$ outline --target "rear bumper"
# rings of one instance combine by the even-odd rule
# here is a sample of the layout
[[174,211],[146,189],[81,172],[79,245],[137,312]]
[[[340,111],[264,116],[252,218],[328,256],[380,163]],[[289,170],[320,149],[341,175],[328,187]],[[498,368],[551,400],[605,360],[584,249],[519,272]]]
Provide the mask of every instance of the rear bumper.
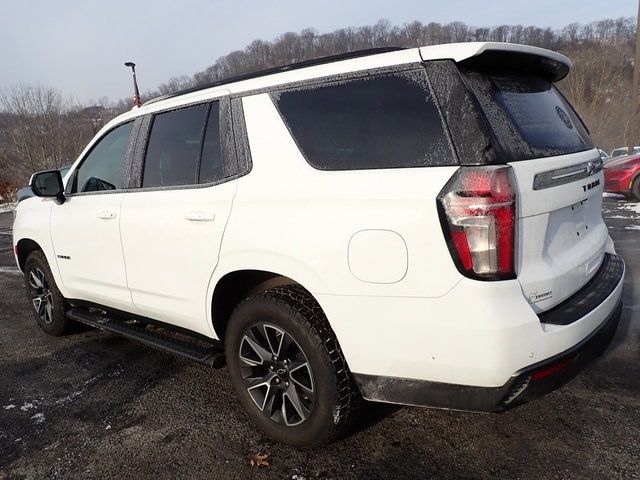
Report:
[[[551,392],[574,377],[596,358],[604,352],[615,334],[622,309],[621,289],[624,278],[624,264],[620,258],[608,253],[597,275],[584,288],[550,312],[539,316],[540,324],[549,323],[552,329],[571,329],[597,310],[607,307],[606,313],[602,312],[602,320],[592,331],[568,348],[542,360],[519,369],[508,378],[506,382],[497,386],[483,386],[459,384],[382,375],[354,374],[354,378],[365,398],[374,401],[460,410],[494,412],[508,409]],[[517,345],[503,345],[503,350],[513,350]],[[475,367],[468,364],[470,371]]]
[[499,387],[482,387],[450,384],[402,378],[357,374],[353,375],[364,397],[369,400],[392,403],[470,411],[495,412],[508,409],[546,394],[565,384],[605,351],[613,338],[619,322],[623,303],[619,300],[606,320],[593,332],[573,347],[559,354],[530,366],[514,374],[508,382]]

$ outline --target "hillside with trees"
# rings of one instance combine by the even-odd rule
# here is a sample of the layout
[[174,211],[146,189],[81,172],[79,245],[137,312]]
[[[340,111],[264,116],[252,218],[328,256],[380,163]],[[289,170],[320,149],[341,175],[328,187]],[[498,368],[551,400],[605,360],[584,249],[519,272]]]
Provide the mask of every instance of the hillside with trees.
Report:
[[[627,145],[635,131],[629,123],[635,44],[635,18],[619,18],[598,21],[584,25],[575,23],[559,29],[517,25],[503,25],[491,27],[473,27],[458,21],[446,24],[413,22],[396,27],[384,19],[371,26],[342,28],[328,33],[320,33],[310,27],[298,33],[287,32],[272,41],[256,40],[245,48],[219,58],[208,67],[190,76],[171,78],[155,91],[146,93],[142,99],[177,91],[184,88],[202,85],[254,71],[313,58],[361,49],[386,46],[412,47],[453,42],[480,41],[514,42],[542,47],[563,53],[573,60],[574,69],[559,85],[564,94],[570,99],[589,127],[596,144],[609,152],[614,147]],[[34,87],[21,85],[0,90],[0,147],[0,183],[24,184],[34,170],[56,167],[74,160],[83,146],[105,122],[128,107],[128,100],[110,101],[103,99],[99,105],[79,105],[65,98],[60,92],[40,86]]]

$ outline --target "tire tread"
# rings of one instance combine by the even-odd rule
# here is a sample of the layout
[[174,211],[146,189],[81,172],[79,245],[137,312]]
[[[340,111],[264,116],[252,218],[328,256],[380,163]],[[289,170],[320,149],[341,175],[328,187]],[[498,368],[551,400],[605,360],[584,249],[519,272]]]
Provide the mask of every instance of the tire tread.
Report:
[[317,301],[301,286],[296,284],[290,284],[272,288],[259,293],[244,300],[237,308],[245,302],[253,301],[258,298],[278,304],[280,308],[287,310],[294,316],[298,318],[305,330],[311,333],[310,338],[318,349],[325,352],[328,360],[327,366],[333,373],[336,380],[337,390],[333,415],[334,421],[332,426],[323,437],[318,439],[314,446],[330,443],[341,436],[352,424],[363,402],[362,398],[349,369],[336,337],[331,328],[325,315]]

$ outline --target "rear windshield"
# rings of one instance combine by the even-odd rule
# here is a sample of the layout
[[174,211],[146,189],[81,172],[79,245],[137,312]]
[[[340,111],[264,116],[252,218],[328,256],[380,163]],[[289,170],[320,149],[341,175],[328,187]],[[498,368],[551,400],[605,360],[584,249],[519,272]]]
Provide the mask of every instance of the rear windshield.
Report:
[[507,157],[507,161],[513,161],[567,154],[592,149],[593,145],[586,128],[571,106],[553,84],[545,79],[513,73],[490,73],[472,70],[464,71],[467,82],[475,94],[488,121],[500,148]]

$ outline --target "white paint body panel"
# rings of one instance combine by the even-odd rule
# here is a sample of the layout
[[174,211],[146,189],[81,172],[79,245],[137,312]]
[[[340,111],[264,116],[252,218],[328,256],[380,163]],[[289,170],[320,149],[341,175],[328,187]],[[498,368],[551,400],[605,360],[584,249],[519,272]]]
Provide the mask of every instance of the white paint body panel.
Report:
[[28,239],[33,241],[40,245],[50,265],[53,276],[63,295],[67,296],[59,271],[51,239],[50,226],[50,222],[51,210],[55,205],[53,200],[34,197],[21,201],[15,211],[15,216],[13,226],[13,246],[17,245],[20,240],[24,239]]
[[583,318],[567,326],[543,326],[522,295],[519,281],[479,282],[465,278],[445,296],[438,298],[415,298],[319,295],[318,300],[330,319],[353,372],[375,375],[409,378],[464,385],[495,387],[503,386],[514,373],[523,368],[571,348],[600,326],[615,307],[622,293],[622,281],[605,302]]
[[477,56],[487,51],[499,51],[525,53],[554,60],[564,64],[570,68],[572,67],[572,63],[570,59],[563,55],[543,48],[526,45],[496,42],[464,42],[420,47],[419,52],[423,60],[432,60],[449,58],[458,62],[471,57]]
[[120,223],[121,205],[126,193],[111,193],[99,195],[76,195],[69,198],[62,205],[52,204],[50,230],[55,255],[71,258],[56,258],[62,281],[68,298],[76,298],[101,304],[111,305],[115,308],[127,310],[131,308],[131,295],[127,286],[126,273],[120,237]]
[[177,325],[207,335],[211,332],[205,320],[210,309],[206,302],[206,293],[210,278],[217,264],[219,251],[237,183],[232,181],[211,187],[181,189],[175,190],[169,189],[128,193],[123,203],[122,226],[122,243],[127,269],[127,279],[133,302],[138,311],[142,315]]
[[[253,162],[251,174],[238,179],[238,190],[223,243],[219,268],[214,275],[214,281],[228,272],[244,268],[275,271],[298,281],[314,293],[329,294],[415,296],[442,296],[462,278],[451,260],[437,215],[435,197],[458,167],[414,168],[408,175],[405,169],[347,171],[319,171],[310,166],[302,156],[267,93],[244,98],[243,104]],[[347,261],[349,242],[355,233],[371,229],[390,230],[402,235],[412,261],[402,282],[387,284],[373,284],[360,281],[352,275]],[[255,232],[261,232],[257,241]]]
[[[581,288],[596,272],[602,261],[609,236],[607,228],[602,218],[602,189],[604,182],[602,170],[591,176],[560,185],[539,190],[533,190],[534,176],[542,172],[581,164],[599,157],[596,149],[573,154],[511,163],[518,187],[517,267],[518,279],[522,286],[525,297],[530,298],[535,312],[542,312],[562,302]],[[598,187],[585,191],[582,186],[596,180],[601,181]],[[534,299],[540,295],[544,297],[540,300]]]
[[401,281],[407,273],[408,267],[408,253],[405,241],[397,232],[386,230],[363,230],[354,234],[350,240],[348,250],[348,261],[351,272],[357,279],[363,282],[389,284]]
[[[275,272],[302,284],[320,303],[353,372],[487,387],[503,385],[514,372],[572,347],[600,325],[620,298],[622,282],[604,303],[580,320],[566,326],[542,326],[525,293],[536,282],[554,282],[553,268],[567,276],[565,293],[584,284],[569,278],[582,267],[586,273],[596,256],[614,249],[606,231],[596,224],[578,249],[566,244],[564,237],[545,234],[561,210],[583,199],[568,187],[533,193],[530,186],[536,172],[579,163],[585,153],[512,164],[518,185],[518,281],[480,282],[463,277],[455,267],[445,240],[436,207],[436,196],[459,167],[442,167],[349,171],[317,171],[306,162],[267,93],[255,93],[242,99],[252,159],[252,171],[236,180],[209,188],[150,191],[77,197],[62,206],[33,197],[18,204],[13,243],[30,238],[42,247],[63,295],[88,300],[162,320],[216,338],[211,316],[212,295],[219,280],[229,273],[245,269]],[[490,49],[521,51],[544,56],[571,65],[562,55],[531,47],[486,43],[469,43],[411,49],[315,66],[224,85],[164,100],[132,110],[107,124],[79,157],[73,169],[106,130],[140,115],[214,98],[224,92],[235,94],[330,75],[443,58],[459,61]],[[594,219],[600,202],[600,190],[589,197],[584,219]],[[82,259],[83,264],[72,268],[57,260],[56,253]],[[102,211],[115,211],[116,219],[96,218]]]

